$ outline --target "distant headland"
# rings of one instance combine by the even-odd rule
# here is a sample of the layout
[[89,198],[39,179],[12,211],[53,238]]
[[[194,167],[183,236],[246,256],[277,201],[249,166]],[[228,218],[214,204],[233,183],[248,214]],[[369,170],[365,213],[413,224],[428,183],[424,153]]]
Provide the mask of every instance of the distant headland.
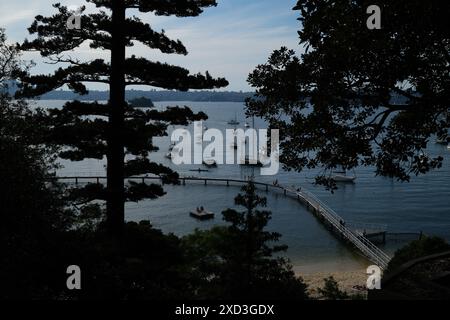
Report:
[[[146,98],[152,101],[184,101],[207,102],[244,102],[247,98],[251,97],[255,94],[254,92],[232,91],[191,91],[185,92],[170,90],[126,90],[126,100],[131,100],[141,98]],[[109,91],[88,90],[90,91],[87,95],[80,95],[67,90],[55,90],[40,96],[40,100],[70,100],[93,101],[104,101],[109,99]],[[5,81],[3,87],[0,91],[6,91],[13,96],[18,89],[17,83],[14,81]]]
[[[244,102],[246,98],[253,96],[254,92],[212,91],[194,91],[184,92],[165,90],[167,91],[156,91],[126,90],[126,99],[130,100],[143,97],[155,101],[187,101],[210,102]],[[90,90],[88,94],[82,96],[69,91],[61,91],[53,91],[41,96],[40,99],[45,100],[88,100],[93,101],[95,100],[100,101],[109,99],[109,91],[100,91]]]

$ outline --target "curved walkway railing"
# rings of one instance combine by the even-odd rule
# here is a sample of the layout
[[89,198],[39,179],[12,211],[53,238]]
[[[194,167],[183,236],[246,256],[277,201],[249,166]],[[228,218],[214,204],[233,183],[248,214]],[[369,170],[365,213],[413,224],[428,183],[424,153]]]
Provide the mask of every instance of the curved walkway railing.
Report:
[[[270,189],[275,189],[281,191],[287,196],[293,196],[315,210],[314,212],[331,226],[335,232],[354,245],[363,255],[382,269],[386,269],[391,258],[385,253],[365,237],[357,233],[346,225],[345,221],[332,209],[312,193],[304,188],[297,190],[287,188],[277,184],[271,184],[260,182],[254,182],[255,185],[264,187],[267,192]],[[247,180],[216,178],[186,177],[180,177],[180,180],[184,186],[188,182],[202,182],[206,185],[210,182],[226,183],[227,186],[233,183],[242,184],[248,183]],[[64,181],[71,181],[77,184],[92,181],[99,183],[106,181],[106,177],[98,176],[88,176],[84,177],[54,177],[49,179]],[[144,183],[148,180],[161,180],[161,177],[129,177],[125,180],[141,181]]]
[[324,203],[313,194],[305,189],[298,190],[287,189],[289,192],[294,194],[315,209],[316,214],[317,214],[323,218],[340,234],[349,241],[363,253],[368,259],[376,264],[382,269],[386,268],[391,258],[364,236],[358,234],[346,225],[345,221],[332,209]]

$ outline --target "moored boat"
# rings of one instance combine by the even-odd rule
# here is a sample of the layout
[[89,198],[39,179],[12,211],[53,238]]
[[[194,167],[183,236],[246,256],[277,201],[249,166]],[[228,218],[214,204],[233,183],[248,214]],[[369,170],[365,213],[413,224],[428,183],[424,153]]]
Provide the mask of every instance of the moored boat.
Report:
[[217,164],[215,160],[213,159],[206,159],[202,161],[205,166],[210,168],[217,167]]
[[235,118],[229,121],[228,124],[231,125],[239,125],[240,123],[237,119],[237,114],[235,114]]
[[199,220],[206,220],[213,219],[215,215],[214,214],[213,212],[205,210],[204,208],[197,208],[197,209],[190,212],[190,216]]
[[331,178],[337,182],[346,183],[353,183],[356,179],[356,174],[352,175],[347,175],[347,173],[344,169],[343,171],[336,171],[331,174]]
[[336,174],[331,178],[337,182],[354,182],[356,180],[356,176],[349,176],[341,174]]

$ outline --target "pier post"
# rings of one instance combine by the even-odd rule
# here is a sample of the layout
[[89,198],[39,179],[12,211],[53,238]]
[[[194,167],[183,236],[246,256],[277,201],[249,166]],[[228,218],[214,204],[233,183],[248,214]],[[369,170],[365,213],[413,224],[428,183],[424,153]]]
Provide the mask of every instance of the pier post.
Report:
[[227,188],[229,185],[229,180],[225,181],[227,182]]
[[206,187],[207,183],[207,179],[204,180],[204,184]]
[[100,178],[98,177],[95,179],[97,180],[97,184],[100,184]]
[[186,179],[184,179],[182,181],[184,187],[186,184]]
[[284,190],[284,194],[286,197],[287,193],[287,190],[285,188]]
[[78,185],[78,177],[76,177],[75,180],[75,184]]

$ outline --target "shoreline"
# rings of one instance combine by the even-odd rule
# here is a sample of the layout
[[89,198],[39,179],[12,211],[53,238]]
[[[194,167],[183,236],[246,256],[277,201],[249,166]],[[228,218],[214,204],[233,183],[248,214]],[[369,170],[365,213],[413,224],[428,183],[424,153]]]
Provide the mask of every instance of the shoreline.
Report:
[[366,287],[368,276],[366,273],[367,267],[371,264],[366,261],[353,261],[349,263],[344,263],[340,262],[331,262],[302,265],[294,265],[293,270],[296,276],[301,277],[308,286],[308,291],[311,296],[316,298],[320,298],[317,289],[324,287],[324,279],[332,276],[338,284],[340,290],[345,292],[350,295],[362,294],[365,295],[367,291]]
[[311,296],[317,298],[321,298],[317,290],[319,288],[324,288],[324,279],[331,276],[335,279],[339,286],[340,290],[345,292],[350,295],[363,294],[367,292],[366,288],[367,276],[365,269],[361,269],[357,270],[337,271],[326,271],[305,273],[301,273],[295,272],[296,276],[301,277],[308,286],[308,291]]

